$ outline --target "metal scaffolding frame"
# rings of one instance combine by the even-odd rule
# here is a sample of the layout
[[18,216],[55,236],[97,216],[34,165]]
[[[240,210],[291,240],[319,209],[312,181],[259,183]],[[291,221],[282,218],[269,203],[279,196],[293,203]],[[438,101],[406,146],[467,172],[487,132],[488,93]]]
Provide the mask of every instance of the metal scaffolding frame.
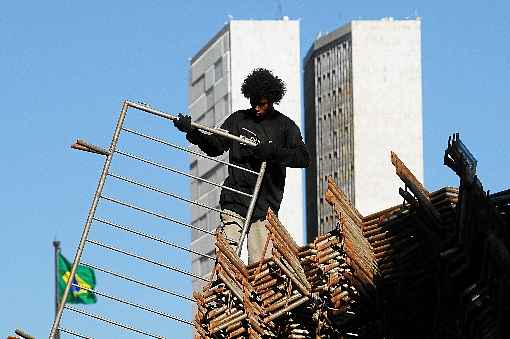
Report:
[[[266,162],[262,162],[259,173],[206,155],[146,134],[124,127],[128,110],[133,109],[168,120],[175,121],[177,117],[143,104],[130,101],[124,101],[113,135],[110,147],[106,150],[80,139],[74,144],[73,148],[105,156],[106,158],[92,202],[73,261],[70,275],[61,299],[66,301],[72,286],[89,291],[93,291],[73,283],[78,265],[83,265],[103,273],[159,292],[166,293],[190,302],[195,302],[194,299],[176,291],[171,291],[160,287],[156,284],[142,281],[91,263],[86,263],[81,260],[85,247],[89,244],[139,260],[184,275],[205,281],[210,281],[192,273],[135,253],[89,238],[89,232],[93,223],[109,227],[113,230],[123,232],[168,246],[178,251],[185,251],[212,260],[216,260],[212,256],[198,252],[125,225],[118,224],[104,218],[96,217],[96,210],[101,200],[107,201],[185,227],[209,234],[214,236],[214,233],[168,216],[107,195],[103,191],[108,177],[132,185],[220,213],[226,213],[214,207],[182,197],[178,195],[110,171],[112,160],[115,154],[162,170],[198,180],[251,198],[241,235],[237,248],[237,254],[239,255],[245,239],[266,168]],[[184,152],[203,157],[216,162],[239,169],[257,176],[257,180],[252,195],[167,166],[117,148],[122,133],[128,133],[157,144],[162,145]],[[163,336],[139,329],[109,318],[104,315],[97,315],[69,305],[60,301],[49,336],[52,339],[60,332],[83,338],[90,337],[76,331],[60,326],[64,309],[131,332],[155,338],[164,338]],[[193,322],[175,316],[155,309],[150,306],[136,303],[114,296],[102,291],[92,290],[99,296],[175,321],[189,325],[194,326]],[[253,147],[257,144],[248,139],[230,134],[223,130],[192,123],[192,126],[209,133]]]

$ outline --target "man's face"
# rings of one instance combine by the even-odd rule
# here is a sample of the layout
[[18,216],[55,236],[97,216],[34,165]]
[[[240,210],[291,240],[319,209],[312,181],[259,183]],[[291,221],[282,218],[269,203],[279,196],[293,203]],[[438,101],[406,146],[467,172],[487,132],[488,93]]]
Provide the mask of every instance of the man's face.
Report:
[[260,100],[252,102],[252,106],[254,109],[258,118],[262,118],[263,117],[269,112],[272,107],[272,103],[267,99],[263,97]]

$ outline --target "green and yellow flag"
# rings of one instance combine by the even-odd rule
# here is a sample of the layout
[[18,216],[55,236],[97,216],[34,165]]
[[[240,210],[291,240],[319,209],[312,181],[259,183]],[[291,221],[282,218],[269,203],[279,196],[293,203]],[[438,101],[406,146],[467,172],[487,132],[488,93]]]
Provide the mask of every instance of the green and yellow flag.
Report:
[[[96,282],[94,271],[89,267],[78,265],[75,276],[68,295],[67,303],[76,304],[92,304],[97,302],[96,295],[92,292],[91,292],[86,289],[92,290],[95,288]],[[58,281],[59,299],[61,300],[67,283],[71,274],[72,264],[63,255],[59,253],[58,261],[57,265],[58,269]]]

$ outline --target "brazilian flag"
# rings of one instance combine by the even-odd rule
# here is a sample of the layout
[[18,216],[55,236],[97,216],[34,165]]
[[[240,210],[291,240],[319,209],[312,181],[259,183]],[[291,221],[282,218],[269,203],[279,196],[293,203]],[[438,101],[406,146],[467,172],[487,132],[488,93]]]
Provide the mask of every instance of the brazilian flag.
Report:
[[[96,284],[95,273],[91,268],[82,265],[78,265],[74,279],[70,289],[67,300],[67,303],[74,304],[92,304],[97,302],[96,295],[85,289],[93,290]],[[57,266],[59,298],[61,300],[67,283],[71,274],[72,264],[63,255],[59,253]]]

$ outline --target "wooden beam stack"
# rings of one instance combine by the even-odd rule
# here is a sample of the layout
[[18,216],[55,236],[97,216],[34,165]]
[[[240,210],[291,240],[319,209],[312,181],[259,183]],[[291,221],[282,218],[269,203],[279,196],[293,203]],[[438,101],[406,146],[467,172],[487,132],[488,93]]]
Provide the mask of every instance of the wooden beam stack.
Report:
[[347,338],[508,338],[510,334],[510,227],[510,190],[490,195],[485,193],[476,173],[476,161],[457,136],[449,141],[444,162],[457,173],[461,180],[460,189],[448,187],[429,193],[394,152],[390,158],[405,187],[398,190],[404,200],[403,204],[363,217],[351,204],[332,179],[328,178],[328,190],[325,197],[335,211],[336,228],[326,234],[321,235],[305,246],[298,246],[272,211],[268,212],[266,226],[269,234],[265,246],[265,253],[259,262],[246,267],[221,234],[217,233],[216,252],[217,259],[212,280],[200,293],[193,293],[199,307],[195,317],[197,338],[289,338],[310,339]]

